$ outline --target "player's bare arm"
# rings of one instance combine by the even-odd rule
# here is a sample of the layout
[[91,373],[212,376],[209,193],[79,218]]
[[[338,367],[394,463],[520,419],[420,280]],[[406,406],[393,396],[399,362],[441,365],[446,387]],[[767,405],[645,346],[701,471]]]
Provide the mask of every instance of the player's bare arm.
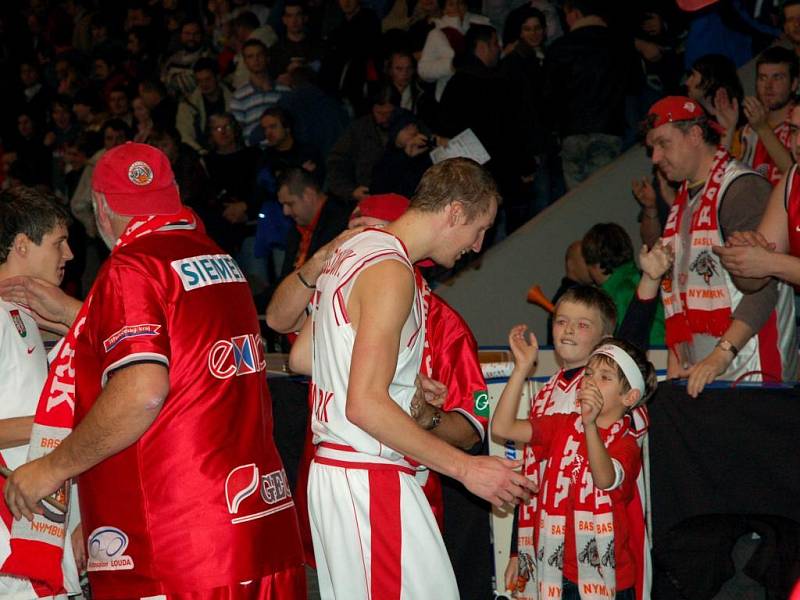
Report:
[[355,283],[348,302],[347,309],[356,332],[351,365],[347,401],[347,416],[350,421],[389,447],[422,463],[437,471],[462,481],[468,489],[498,506],[525,497],[532,484],[523,476],[512,471],[519,463],[493,457],[471,457],[422,429],[389,397],[388,390],[394,374],[402,327],[411,309],[414,291],[413,275],[407,267],[396,261],[385,261],[365,270]]
[[25,517],[31,519],[34,512],[39,512],[38,502],[45,496],[53,492],[66,480],[83,472],[134,443],[145,433],[158,415],[169,391],[169,378],[167,369],[164,365],[149,363],[139,363],[118,370],[110,377],[106,386],[86,416],[53,452],[44,457],[21,466],[8,478],[5,490],[5,497],[8,505],[15,518]]
[[302,327],[291,349],[289,357],[289,369],[295,373],[310,376],[312,373],[312,354],[313,350],[312,345],[313,342],[311,332],[312,319],[307,319],[302,325]]
[[0,449],[10,448],[28,444],[30,440],[31,432],[33,421],[33,416],[24,416],[20,417],[14,417],[0,420]]

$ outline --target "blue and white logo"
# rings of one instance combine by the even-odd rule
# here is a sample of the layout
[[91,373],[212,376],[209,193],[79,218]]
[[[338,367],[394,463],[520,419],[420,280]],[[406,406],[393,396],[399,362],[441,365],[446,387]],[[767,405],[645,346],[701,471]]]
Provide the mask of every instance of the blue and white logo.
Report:
[[89,557],[88,566],[89,571],[129,570],[134,568],[134,563],[130,556],[124,554],[129,542],[127,534],[118,528],[109,526],[104,526],[95,529],[89,536],[87,549]]

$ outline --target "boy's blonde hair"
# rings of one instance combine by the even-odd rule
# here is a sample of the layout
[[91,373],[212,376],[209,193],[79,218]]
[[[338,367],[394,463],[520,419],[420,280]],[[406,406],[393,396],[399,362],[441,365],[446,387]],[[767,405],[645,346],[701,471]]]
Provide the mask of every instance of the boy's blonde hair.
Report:
[[582,305],[598,312],[601,318],[602,329],[603,337],[613,335],[616,327],[617,315],[615,304],[609,295],[601,289],[594,286],[586,285],[579,285],[569,288],[559,299],[553,312],[557,316],[559,308],[563,302],[570,302]]

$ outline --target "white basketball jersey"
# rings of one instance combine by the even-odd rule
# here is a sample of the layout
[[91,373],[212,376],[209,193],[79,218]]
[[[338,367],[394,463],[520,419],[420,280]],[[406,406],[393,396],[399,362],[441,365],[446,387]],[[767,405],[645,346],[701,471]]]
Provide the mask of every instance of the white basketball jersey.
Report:
[[[356,333],[349,320],[346,307],[350,291],[359,275],[369,268],[385,260],[396,260],[406,265],[413,278],[413,267],[400,240],[385,231],[370,229],[355,236],[340,246],[325,266],[318,280],[313,302],[312,413],[312,428],[315,444],[325,443],[349,446],[358,452],[395,461],[402,460],[402,455],[384,445],[348,420],[345,411],[353,347]],[[420,290],[415,286],[413,305],[403,328],[395,373],[388,391],[391,397],[407,414],[415,391],[415,380],[421,365],[425,334],[425,318]],[[374,292],[378,301],[383,290],[376,289]]]

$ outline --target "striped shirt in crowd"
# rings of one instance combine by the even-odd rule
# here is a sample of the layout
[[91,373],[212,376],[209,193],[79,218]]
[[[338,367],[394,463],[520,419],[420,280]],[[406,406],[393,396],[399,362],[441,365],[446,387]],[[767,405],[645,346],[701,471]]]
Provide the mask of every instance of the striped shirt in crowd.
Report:
[[256,88],[249,80],[247,82],[235,90],[230,103],[230,111],[242,127],[245,143],[249,144],[250,133],[259,125],[260,118],[265,110],[276,105],[281,97],[290,91],[288,87],[275,83],[270,90],[266,91]]

